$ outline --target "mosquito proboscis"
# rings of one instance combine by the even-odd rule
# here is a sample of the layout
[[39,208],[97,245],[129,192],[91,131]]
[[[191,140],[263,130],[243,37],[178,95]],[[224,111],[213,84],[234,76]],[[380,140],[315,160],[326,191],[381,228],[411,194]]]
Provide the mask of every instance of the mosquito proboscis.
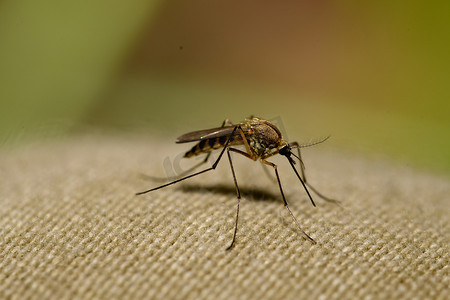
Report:
[[[284,140],[280,131],[274,124],[264,119],[255,117],[251,117],[235,125],[227,119],[223,122],[221,127],[191,132],[183,135],[177,138],[176,143],[198,142],[190,150],[185,153],[184,157],[188,158],[202,154],[207,154],[204,160],[179,176],[179,178],[170,182],[135,194],[140,195],[157,190],[215,169],[226,151],[227,154],[236,189],[237,199],[237,206],[234,232],[231,244],[226,250],[230,250],[235,243],[237,232],[239,216],[239,209],[241,196],[234,169],[230,153],[231,152],[237,153],[254,161],[260,160],[264,164],[273,168],[276,176],[277,181],[284,205],[293,219],[299,229],[309,241],[316,245],[315,240],[306,233],[302,228],[290,208],[284,194],[276,164],[266,160],[269,157],[279,154],[287,158],[292,168],[306,192],[313,206],[317,206],[316,205],[308,189],[309,188],[321,198],[327,201],[337,203],[338,201],[329,198],[318,192],[307,180],[305,174],[305,167],[301,155],[300,148],[312,146],[325,141],[328,137],[318,142],[305,145],[294,142],[289,143]],[[223,148],[212,166],[203,170],[187,175],[186,174],[193,171],[208,161],[212,151]],[[300,173],[295,166],[294,156],[299,162]],[[233,146],[245,146],[245,151],[236,148]],[[297,149],[297,154],[292,152],[293,149]]]

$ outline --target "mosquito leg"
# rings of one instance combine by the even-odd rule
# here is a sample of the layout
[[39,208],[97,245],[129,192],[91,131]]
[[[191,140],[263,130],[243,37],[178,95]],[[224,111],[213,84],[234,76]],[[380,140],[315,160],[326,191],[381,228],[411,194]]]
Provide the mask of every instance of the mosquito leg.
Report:
[[237,149],[233,148],[230,147],[229,150],[236,153],[240,154],[252,160],[256,161],[257,159],[257,157],[255,157],[247,153]]
[[267,165],[263,163],[261,163],[262,169],[263,167],[264,172],[269,179],[270,181],[275,182],[276,182],[276,180],[271,173],[269,173]]
[[207,172],[216,168],[225,151],[227,148],[231,138],[234,134],[237,129],[241,127],[239,125],[234,128],[232,132],[228,138],[226,143],[225,143],[224,147],[220,153],[219,157],[217,159],[211,167],[195,173],[178,179],[163,185],[141,192],[136,193],[136,195],[140,195],[156,190],[160,189],[165,187],[179,182],[184,180],[201,174]]
[[297,148],[298,157],[300,162],[301,177],[305,184],[315,193],[321,198],[326,201],[340,205],[340,201],[332,199],[323,195],[307,181],[305,173],[305,168],[301,155],[300,146],[297,142],[293,142],[289,144],[289,146]]
[[145,174],[142,173],[140,174],[143,179],[148,179],[157,182],[167,182],[165,181],[170,180],[172,181],[182,177],[185,176],[198,168],[207,162],[211,152],[203,159],[203,160],[198,163],[187,170],[186,170],[175,176],[171,177],[158,177],[152,176]]
[[227,153],[231,169],[235,185],[236,189],[237,197],[237,207],[236,214],[235,227],[233,236],[232,241],[230,245],[226,250],[230,250],[233,246],[235,242],[237,232],[238,224],[239,213],[240,201],[241,197],[239,188],[238,186],[236,177],[234,169],[231,158],[230,152],[230,148],[227,148]]
[[282,197],[282,199],[286,208],[292,217],[297,226],[304,235],[309,240],[314,244],[316,244],[316,243],[301,227],[299,223],[293,214],[288,205],[288,203],[285,198],[281,183],[277,169],[277,165],[275,165],[275,164],[262,159],[262,162],[274,168],[278,183],[279,187]]
[[230,165],[232,171],[233,177],[235,183],[237,195],[237,201],[238,199],[236,215],[235,228],[231,245],[225,250],[230,250],[233,246],[234,245],[237,232],[238,224],[239,211],[240,201],[240,197],[241,199],[240,193],[235,174],[234,169],[231,158],[230,151],[235,152],[255,161],[257,159],[256,158],[247,153],[237,149],[229,147],[227,150],[227,154],[229,159]]

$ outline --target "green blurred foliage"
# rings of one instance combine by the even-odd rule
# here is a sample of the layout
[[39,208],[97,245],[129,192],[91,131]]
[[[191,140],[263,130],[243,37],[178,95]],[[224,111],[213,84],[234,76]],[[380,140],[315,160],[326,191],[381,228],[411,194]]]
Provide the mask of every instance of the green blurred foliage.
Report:
[[65,132],[73,129],[110,128],[126,133],[139,130],[173,139],[186,131],[217,126],[226,118],[238,121],[251,114],[269,118],[278,117],[283,120],[290,139],[304,142],[331,134],[333,138],[326,144],[353,152],[388,155],[404,163],[450,172],[450,89],[448,85],[450,81],[450,2],[446,1],[311,2],[261,3],[257,1],[240,2],[236,1],[216,2],[174,0],[165,2],[136,0],[126,2],[98,0],[88,4],[25,0],[0,2],[0,139],[9,140],[41,127],[43,132],[50,130]]
[[116,1],[104,0],[67,2],[47,0],[37,1],[26,0],[22,1],[0,1],[0,140],[13,139],[21,135],[47,135],[46,131],[65,132],[86,115],[95,102],[99,100],[105,90],[109,88],[122,64],[140,29],[148,23],[151,15],[156,8],[157,1],[134,0],[130,1]]

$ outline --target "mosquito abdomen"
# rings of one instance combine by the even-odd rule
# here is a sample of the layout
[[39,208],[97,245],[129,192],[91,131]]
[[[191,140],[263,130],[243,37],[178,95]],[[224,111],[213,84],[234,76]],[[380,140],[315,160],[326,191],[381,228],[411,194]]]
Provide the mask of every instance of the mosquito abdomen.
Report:
[[[220,137],[202,140],[185,153],[184,157],[188,158],[194,156],[204,153],[207,153],[213,150],[218,149],[224,146],[228,138],[228,136],[224,136]],[[230,143],[233,139],[233,137],[230,141]]]

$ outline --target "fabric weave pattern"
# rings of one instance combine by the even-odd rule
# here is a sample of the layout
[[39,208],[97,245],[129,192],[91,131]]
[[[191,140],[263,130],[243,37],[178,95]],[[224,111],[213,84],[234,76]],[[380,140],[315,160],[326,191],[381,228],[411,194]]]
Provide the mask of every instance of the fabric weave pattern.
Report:
[[[163,161],[175,157],[189,148],[154,139],[84,136],[0,153],[0,299],[7,299],[216,299],[450,299],[449,247],[450,227],[450,182],[447,178],[397,165],[378,159],[368,159],[324,150],[320,147],[305,150],[303,154],[309,182],[325,194],[342,201],[343,208],[323,201],[316,197],[317,208],[312,207],[304,191],[283,158],[268,159],[278,164],[282,182],[290,206],[304,230],[318,242],[315,246],[303,238],[283,206],[277,185],[265,175],[259,164],[234,154],[233,159],[242,194],[240,217],[236,245],[231,251],[224,251],[232,239],[236,205],[235,190],[226,155],[216,170],[170,187],[141,196],[133,194],[159,184],[142,178],[141,174],[164,175]],[[196,162],[187,160],[182,167]]]

